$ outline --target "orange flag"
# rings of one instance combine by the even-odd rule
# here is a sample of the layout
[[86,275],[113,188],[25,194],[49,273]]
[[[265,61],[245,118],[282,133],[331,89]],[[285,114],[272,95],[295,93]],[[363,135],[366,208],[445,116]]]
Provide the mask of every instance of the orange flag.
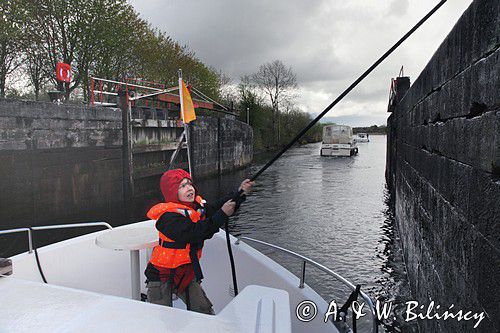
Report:
[[[184,121],[184,123],[188,123],[191,121],[196,119],[195,111],[192,99],[184,81],[182,81],[182,100],[181,117]],[[184,117],[182,117],[182,112],[184,112]]]

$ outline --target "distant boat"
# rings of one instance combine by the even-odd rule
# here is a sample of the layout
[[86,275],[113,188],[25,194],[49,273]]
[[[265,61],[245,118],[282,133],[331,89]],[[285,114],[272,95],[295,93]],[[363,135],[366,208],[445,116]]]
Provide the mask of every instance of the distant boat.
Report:
[[326,125],[323,129],[323,139],[320,154],[322,156],[353,156],[358,153],[358,149],[356,144],[356,140],[353,138],[352,129],[351,127],[344,125]]
[[370,142],[369,137],[370,136],[366,133],[358,133],[356,137],[355,136],[355,141],[358,142]]

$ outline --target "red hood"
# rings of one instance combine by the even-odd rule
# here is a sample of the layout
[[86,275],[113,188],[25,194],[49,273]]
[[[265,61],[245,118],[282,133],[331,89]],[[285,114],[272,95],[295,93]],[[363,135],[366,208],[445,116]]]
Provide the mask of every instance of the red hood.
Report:
[[[160,187],[165,200],[165,202],[170,202],[179,203],[194,208],[196,204],[192,203],[182,202],[178,200],[178,191],[179,185],[183,179],[187,178],[192,181],[192,179],[189,173],[181,169],[175,169],[165,172],[162,176],[160,182]],[[196,188],[195,190],[195,197],[196,195]]]

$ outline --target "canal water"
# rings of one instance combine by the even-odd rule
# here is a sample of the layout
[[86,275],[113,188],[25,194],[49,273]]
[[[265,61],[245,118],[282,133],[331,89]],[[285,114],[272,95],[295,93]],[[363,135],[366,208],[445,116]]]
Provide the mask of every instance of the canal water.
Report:
[[[384,321],[383,330],[389,332],[417,332],[416,326],[405,322],[402,313],[404,303],[411,298],[400,248],[399,239],[395,230],[390,198],[385,186],[385,166],[386,136],[372,135],[370,143],[359,143],[359,155],[345,158],[323,157],[319,155],[320,143],[305,145],[291,149],[258,178],[253,192],[230,223],[231,233],[236,236],[244,235],[274,244],[302,254],[330,268],[355,284],[360,284],[367,294],[384,302],[392,302],[394,315]],[[196,182],[201,193],[209,200],[213,200],[239,185],[240,181],[253,175],[267,161],[261,161],[246,169],[222,177]],[[306,282],[328,301],[335,300],[340,307],[351,292],[335,279],[310,266],[306,272]],[[265,247],[252,245],[299,276],[301,267],[300,261]],[[370,326],[368,310],[367,315],[357,324],[360,332],[369,331]]]
[[[372,135],[370,143],[359,143],[359,154],[354,157],[319,157],[320,144],[310,144],[290,149],[258,178],[254,190],[237,214],[230,221],[230,232],[236,236],[243,235],[268,242],[302,254],[328,267],[355,284],[361,284],[364,291],[372,298],[393,304],[393,315],[383,322],[382,329],[387,332],[418,332],[414,321],[406,324],[403,317],[404,302],[411,299],[397,233],[394,224],[391,202],[385,187],[385,168],[386,136]],[[242,180],[256,173],[272,155],[258,159],[251,167],[221,177],[195,181],[201,194],[209,201],[215,200],[239,185]],[[306,282],[327,301],[335,300],[340,307],[348,297],[350,291],[334,278],[310,266],[306,272]],[[299,277],[302,262],[265,247],[251,244]],[[26,241],[19,235],[14,235],[16,241],[2,242],[2,250],[12,254],[25,250]],[[358,323],[358,332],[370,332],[369,313],[365,307],[367,315]],[[54,234],[48,233],[47,239],[38,239],[39,243],[53,242]],[[75,237],[70,231],[58,232],[58,237]]]

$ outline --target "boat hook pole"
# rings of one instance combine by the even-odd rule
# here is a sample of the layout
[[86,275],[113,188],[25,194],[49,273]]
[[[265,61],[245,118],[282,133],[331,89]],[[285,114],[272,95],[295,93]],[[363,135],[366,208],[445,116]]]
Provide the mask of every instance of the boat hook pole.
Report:
[[342,93],[320,114],[313,120],[298,134],[275,156],[260,169],[250,180],[254,181],[285,152],[292,146],[312,127],[329,111],[337,104],[368,75],[384,60],[406,40],[410,36],[429,18],[448,0],[442,0],[408,32],[387,51]]
[[[268,168],[283,154],[291,147],[312,127],[328,112],[337,104],[352,90],[367,76],[383,61],[392,53],[409,37],[426,21],[448,0],[442,0],[431,10],[410,30],[402,37],[387,51],[376,61],[344,91],[320,114],[313,120],[299,133],[279,152],[269,161],[254,175],[249,180],[254,181]],[[234,291],[236,296],[238,293],[233,255],[229,240],[228,227],[226,224],[226,237],[231,265]],[[242,202],[241,195],[244,191],[240,190],[238,194],[232,199],[237,202]]]

